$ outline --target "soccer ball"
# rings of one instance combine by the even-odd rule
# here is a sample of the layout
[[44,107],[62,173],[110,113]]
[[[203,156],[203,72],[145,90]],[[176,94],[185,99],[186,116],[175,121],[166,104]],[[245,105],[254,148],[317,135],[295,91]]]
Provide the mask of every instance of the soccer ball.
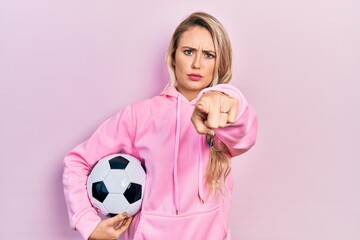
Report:
[[109,217],[125,212],[130,216],[134,215],[140,210],[145,188],[146,173],[139,160],[127,154],[113,154],[100,159],[91,171],[87,183],[88,196],[93,206],[102,214]]

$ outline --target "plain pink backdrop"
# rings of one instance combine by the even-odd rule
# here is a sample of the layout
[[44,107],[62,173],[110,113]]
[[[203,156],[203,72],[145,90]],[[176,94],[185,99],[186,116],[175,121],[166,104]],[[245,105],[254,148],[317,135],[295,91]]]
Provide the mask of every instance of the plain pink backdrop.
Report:
[[233,240],[360,240],[360,234],[360,126],[360,5],[358,0],[324,0],[286,1],[274,0],[176,1],[108,1],[0,0],[0,145],[1,150],[0,239],[20,239],[47,240],[80,239],[79,235],[70,229],[62,189],[62,160],[66,152],[88,137],[101,122],[129,103],[158,94],[167,82],[164,58],[168,42],[175,27],[190,12],[200,10],[213,14],[225,25],[231,37],[234,51],[234,75],[232,83],[241,89],[258,112],[260,125],[257,145],[249,152],[233,161],[235,187],[231,225]]

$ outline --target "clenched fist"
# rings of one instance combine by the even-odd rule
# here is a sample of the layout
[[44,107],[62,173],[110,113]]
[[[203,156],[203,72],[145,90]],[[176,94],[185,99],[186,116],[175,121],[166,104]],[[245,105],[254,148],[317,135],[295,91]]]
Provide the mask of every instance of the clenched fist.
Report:
[[236,119],[238,113],[239,105],[238,100],[218,91],[208,91],[201,96],[199,100],[196,104],[194,111],[192,115],[191,120],[196,130],[200,134],[207,134],[214,135],[213,129],[224,127],[229,123],[233,123]]

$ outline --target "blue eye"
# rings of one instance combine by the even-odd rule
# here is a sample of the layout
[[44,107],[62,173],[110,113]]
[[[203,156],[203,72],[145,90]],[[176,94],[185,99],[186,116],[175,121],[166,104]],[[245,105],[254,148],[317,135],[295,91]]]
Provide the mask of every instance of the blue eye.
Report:
[[205,57],[208,59],[212,59],[215,58],[215,55],[209,53],[205,53]]
[[185,50],[184,49],[184,54],[187,55],[192,55],[193,51],[189,49]]

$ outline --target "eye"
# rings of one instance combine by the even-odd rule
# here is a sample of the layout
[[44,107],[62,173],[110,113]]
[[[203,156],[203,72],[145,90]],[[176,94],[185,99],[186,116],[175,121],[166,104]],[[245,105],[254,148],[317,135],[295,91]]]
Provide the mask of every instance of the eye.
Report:
[[183,51],[185,55],[189,55],[189,56],[193,54],[193,51],[190,49],[185,50]]
[[210,59],[216,58],[215,57],[215,55],[210,53],[205,53],[205,58]]

